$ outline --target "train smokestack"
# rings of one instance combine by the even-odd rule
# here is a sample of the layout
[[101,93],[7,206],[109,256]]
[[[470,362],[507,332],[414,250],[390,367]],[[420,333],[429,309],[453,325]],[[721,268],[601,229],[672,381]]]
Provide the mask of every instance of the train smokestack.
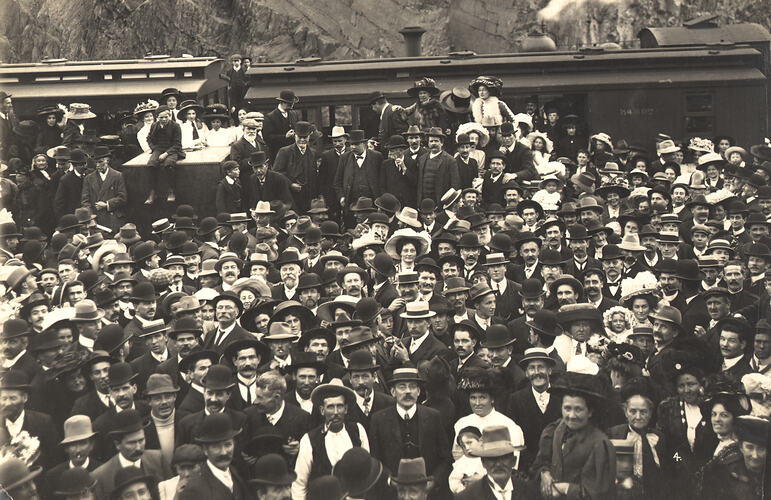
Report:
[[421,44],[421,39],[426,30],[418,26],[409,26],[402,29],[399,33],[403,36],[405,41],[406,55],[408,57],[418,57],[422,55]]

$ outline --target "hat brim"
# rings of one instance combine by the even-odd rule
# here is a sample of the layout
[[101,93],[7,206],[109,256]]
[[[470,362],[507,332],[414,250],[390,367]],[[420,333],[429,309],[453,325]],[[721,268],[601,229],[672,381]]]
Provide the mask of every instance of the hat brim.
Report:
[[412,319],[428,319],[436,315],[436,312],[430,310],[420,314],[411,314],[407,311],[400,313],[400,317],[407,320]]
[[34,466],[29,468],[29,472],[24,476],[18,479],[14,482],[9,484],[3,484],[2,489],[6,492],[12,490],[17,487],[35,478],[42,473],[43,469],[41,466]]
[[516,447],[509,442],[502,442],[486,443],[480,443],[471,449],[469,454],[474,457],[487,458],[499,457],[514,453],[525,448],[523,447]]

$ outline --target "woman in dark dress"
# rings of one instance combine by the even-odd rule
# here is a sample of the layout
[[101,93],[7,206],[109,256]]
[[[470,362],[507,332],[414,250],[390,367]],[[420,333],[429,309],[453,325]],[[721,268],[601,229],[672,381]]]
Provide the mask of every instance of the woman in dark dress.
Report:
[[43,154],[38,154],[33,157],[32,166],[30,173],[30,195],[34,205],[32,217],[32,222],[42,230],[44,234],[51,235],[54,228],[54,221],[58,218],[54,216],[53,205],[53,201],[56,189],[56,184],[49,169],[48,158]]
[[542,433],[537,456],[531,468],[540,485],[542,498],[559,498],[603,500],[615,498],[616,462],[615,449],[605,433],[594,423],[605,400],[603,385],[597,376],[578,373],[568,373],[555,382],[549,390],[562,396],[562,418],[548,425]]
[[41,120],[41,124],[37,135],[35,148],[39,150],[41,149],[46,150],[53,148],[62,144],[62,121],[65,111],[55,106],[46,106],[39,109],[37,113]]

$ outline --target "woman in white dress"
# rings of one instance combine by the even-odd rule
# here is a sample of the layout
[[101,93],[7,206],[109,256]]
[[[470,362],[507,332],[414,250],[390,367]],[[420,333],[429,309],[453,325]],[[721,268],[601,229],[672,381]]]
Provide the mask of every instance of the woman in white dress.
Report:
[[211,147],[219,147],[230,146],[234,141],[233,129],[228,126],[230,121],[226,106],[221,104],[213,104],[208,106],[204,115],[203,119],[209,130],[206,139],[207,145]]
[[142,121],[142,125],[137,132],[137,140],[141,148],[144,153],[149,153],[151,149],[148,143],[147,138],[151,127],[155,120],[154,112],[160,106],[157,102],[149,99],[148,102],[138,104],[135,109],[133,114],[137,119]]
[[233,143],[239,140],[243,135],[244,131],[242,125],[244,118],[245,120],[248,112],[245,108],[240,108],[237,112],[236,119],[236,123],[231,127],[233,134],[234,138]]
[[183,120],[181,126],[181,142],[183,149],[199,149],[207,145],[206,138],[208,134],[208,128],[200,120],[201,115],[203,115],[203,107],[193,100],[188,100],[181,103],[178,116]]

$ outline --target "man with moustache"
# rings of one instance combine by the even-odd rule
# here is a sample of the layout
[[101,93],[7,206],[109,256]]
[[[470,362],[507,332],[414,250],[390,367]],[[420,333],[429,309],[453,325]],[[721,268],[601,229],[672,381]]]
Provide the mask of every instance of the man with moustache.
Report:
[[342,126],[333,126],[330,136],[333,147],[325,151],[321,155],[321,163],[319,166],[318,178],[321,194],[329,211],[330,216],[333,220],[337,220],[340,212],[339,197],[336,196],[334,188],[334,181],[341,156],[348,151],[346,147],[349,135]]
[[584,274],[588,268],[595,267],[601,268],[600,261],[588,255],[591,237],[588,233],[585,226],[576,224],[569,227],[568,230],[567,243],[572,255],[569,259],[565,269],[566,274],[572,275],[581,281],[583,281]]
[[236,387],[229,401],[230,405],[234,408],[242,411],[254,403],[256,396],[256,382],[259,369],[267,364],[271,357],[271,352],[267,345],[255,339],[241,340],[231,343],[225,350],[223,356],[236,370]]
[[129,354],[129,360],[134,359],[140,356],[146,352],[146,348],[140,338],[142,330],[147,324],[155,318],[157,310],[157,304],[158,296],[151,282],[147,281],[140,281],[133,288],[130,297],[134,307],[134,315],[124,328],[126,334],[130,336],[130,342],[131,346]]
[[277,172],[284,174],[290,180],[290,188],[294,202],[293,206],[300,214],[307,211],[310,200],[314,198],[318,192],[316,162],[313,152],[310,148],[309,141],[313,126],[307,121],[298,121],[293,125],[294,135],[293,133],[294,143],[280,148],[275,157],[272,168]]
[[586,297],[586,301],[594,306],[602,313],[613,307],[620,305],[618,301],[604,296],[603,293],[605,278],[605,274],[599,266],[587,268],[583,274],[583,290]]
[[[268,153],[265,144],[258,138],[258,128],[262,124],[253,119],[244,119],[241,124],[244,132],[242,137],[231,145],[230,154],[229,159],[238,163],[239,167],[239,178],[242,187],[246,186],[252,176],[253,166],[249,163],[256,153],[263,152],[263,157]],[[242,195],[242,199],[248,199],[251,203],[251,198],[244,198]],[[255,205],[250,204],[251,208]]]
[[409,158],[415,161],[424,154],[428,152],[428,149],[424,147],[422,141],[424,134],[417,125],[410,125],[407,130],[403,135],[407,142],[409,147],[406,153]]
[[275,264],[278,268],[281,280],[281,283],[274,285],[271,289],[273,299],[284,301],[289,300],[293,300],[298,292],[297,287],[300,273],[302,269],[300,255],[296,248],[288,248],[281,253]]
[[239,277],[244,262],[233,252],[223,252],[219,257],[215,265],[215,270],[220,276],[221,280],[221,284],[214,289],[218,291],[228,291]]
[[238,324],[237,320],[241,315],[243,311],[243,306],[239,298],[232,292],[223,292],[212,301],[212,305],[215,309],[215,318],[217,322],[217,326],[208,332],[202,345],[206,348],[221,352],[230,344],[239,340],[253,339],[253,335]]
[[410,362],[416,365],[421,361],[431,359],[435,356],[446,358],[450,353],[446,345],[433,336],[429,328],[429,318],[433,317],[436,313],[430,310],[428,302],[422,301],[406,303],[405,310],[399,316],[405,321],[408,338],[394,344],[391,350],[391,354],[395,361],[402,364]]
[[145,450],[145,434],[141,414],[131,408],[115,415],[106,431],[117,453],[92,473],[97,482],[96,489],[96,497],[100,500],[110,499],[110,494],[115,486],[115,479],[118,471],[126,467],[136,467],[142,470],[145,474],[154,478],[159,481],[169,478],[171,474],[169,467],[162,459],[161,450]]
[[511,278],[513,281],[521,283],[527,279],[536,279],[543,283],[543,279],[541,271],[542,266],[540,260],[541,247],[542,243],[540,239],[533,233],[528,230],[518,234],[514,242],[518,255],[523,259],[523,264],[519,264],[514,267]]
[[753,342],[753,328],[746,319],[739,317],[732,317],[721,320],[718,325],[719,332],[719,346],[721,361],[721,375],[727,379],[736,382],[740,382],[743,376],[753,371],[750,362],[751,357],[747,352],[747,346]]
[[563,261],[569,261],[572,257],[572,250],[564,245],[563,238],[565,231],[565,224],[559,219],[554,217],[546,219],[539,229],[539,235],[543,237],[544,247],[559,252],[560,256]]
[[477,348],[481,338],[481,333],[476,325],[471,320],[464,320],[460,322],[452,324],[450,328],[450,334],[452,342],[452,347],[457,357],[450,362],[450,370],[454,377],[462,370],[469,368],[485,368],[489,365],[476,354]]
[[290,182],[284,174],[271,170],[267,162],[266,152],[262,151],[257,151],[250,154],[246,161],[254,173],[249,176],[246,182],[246,195],[247,205],[249,209],[254,210],[258,202],[262,201],[264,202],[281,201],[287,206],[291,206],[294,202],[290,186]]
[[444,295],[449,302],[452,309],[453,320],[456,323],[472,318],[475,312],[468,308],[466,302],[469,296],[469,292],[470,288],[468,287],[465,279],[461,277],[453,277],[445,279],[445,286]]
[[55,425],[50,416],[44,413],[24,408],[29,400],[31,388],[30,379],[24,371],[13,369],[3,373],[0,382],[0,422],[4,431],[0,437],[0,446],[5,446],[25,430],[30,436],[38,439],[40,443],[40,463],[45,469],[49,468],[58,462],[60,457],[57,448],[58,438]]
[[408,155],[409,146],[402,135],[392,135],[385,144],[388,156],[383,163],[381,169],[382,175],[381,187],[384,193],[393,193],[402,205],[415,208],[417,204],[416,194],[417,186],[417,162]]
[[201,448],[206,459],[200,475],[191,479],[186,486],[177,496],[178,500],[200,500],[204,499],[219,500],[249,500],[251,496],[247,485],[233,465],[234,460],[239,452],[239,448],[236,442],[236,438],[244,429],[232,421],[226,414],[218,413],[205,415],[195,435],[195,441]]
[[30,380],[43,371],[38,365],[31,353],[28,352],[29,341],[29,337],[33,332],[28,323],[22,319],[9,319],[3,324],[0,336],[0,353],[2,353],[1,366],[2,370],[19,370],[25,372]]
[[81,206],[89,208],[96,216],[97,223],[110,229],[114,232],[118,232],[125,216],[123,209],[127,202],[127,192],[122,173],[111,168],[109,163],[111,154],[109,149],[105,146],[96,146],[94,158],[96,162],[96,170],[85,177],[82,190]]
[[511,280],[506,277],[506,272],[509,261],[503,253],[490,253],[485,258],[484,265],[490,278],[490,286],[495,293],[496,310],[507,316],[505,317],[506,321],[515,316],[515,312],[519,309],[520,302],[519,298],[520,285]]
[[417,200],[433,199],[436,204],[440,203],[443,195],[449,188],[459,186],[460,180],[457,165],[454,158],[442,149],[446,136],[440,127],[432,127],[426,132],[428,147],[428,152],[417,159]]
[[64,437],[60,443],[66,455],[66,460],[52,468],[45,473],[46,484],[50,486],[58,483],[59,479],[64,472],[76,468],[83,468],[89,471],[93,471],[103,464],[90,456],[95,446],[94,433],[92,428],[91,421],[87,416],[75,414],[64,422]]
[[389,407],[395,403],[394,399],[389,395],[376,389],[377,375],[379,368],[372,353],[366,350],[358,350],[351,353],[348,365],[346,369],[351,387],[355,394],[356,404],[348,408],[348,420],[363,425],[365,429],[369,429],[371,415],[380,410]]
[[747,268],[749,272],[749,277],[745,280],[744,287],[748,292],[760,297],[766,290],[766,270],[768,265],[771,260],[771,252],[766,244],[760,243],[752,243],[744,252],[744,256],[747,260]]
[[144,343],[146,351],[144,354],[130,362],[132,369],[137,375],[136,382],[139,395],[143,393],[148,378],[157,368],[160,363],[165,361],[171,356],[167,346],[168,338],[167,333],[168,329],[163,319],[149,321],[142,330],[140,337]]
[[[537,454],[541,434],[544,428],[551,422],[560,418],[561,414],[560,398],[549,393],[550,379],[556,363],[547,349],[539,347],[534,347],[526,350],[524,356],[518,363],[524,370],[531,385],[514,392],[509,401],[508,407],[502,412],[522,427],[526,450],[520,455],[519,470],[527,470]],[[543,312],[553,316],[552,312]]]
[[338,282],[343,289],[343,296],[352,297],[357,300],[362,298],[364,295],[363,293],[364,281],[367,277],[367,274],[365,270],[354,264],[349,264],[340,271],[338,273]]
[[177,410],[178,416],[180,420],[186,416],[202,410],[205,408],[203,381],[210,367],[217,363],[220,358],[220,354],[212,350],[194,349],[190,354],[182,359],[179,363],[179,371],[182,379],[186,380],[189,384],[189,390],[182,400]]
[[294,354],[292,364],[289,368],[289,376],[291,379],[293,389],[285,395],[285,400],[287,404],[297,406],[313,416],[314,424],[322,418],[317,408],[315,408],[311,399],[311,393],[321,382],[321,376],[326,370],[326,365],[322,362],[317,360],[315,355],[311,353],[301,352]]
[[193,316],[189,316],[176,319],[173,326],[168,332],[168,337],[173,343],[177,355],[172,355],[158,365],[154,371],[157,373],[164,373],[170,376],[175,386],[180,388],[179,398],[180,402],[184,399],[190,387],[189,382],[181,375],[179,367],[183,359],[187,357],[196,349],[200,347],[201,342],[202,330],[197,319]]
[[348,209],[361,197],[375,199],[382,194],[381,180],[383,157],[381,153],[367,148],[367,139],[363,130],[352,130],[349,139],[351,150],[343,154],[340,158],[334,181],[335,193],[345,213],[345,219],[349,227],[353,227],[353,215]]
[[484,175],[481,190],[483,200],[487,203],[497,203],[502,204],[505,202],[504,195],[506,188],[504,171],[505,167],[505,156],[499,151],[491,151],[487,159],[489,167],[488,171]]
[[107,411],[112,405],[109,394],[109,370],[111,363],[115,361],[106,351],[100,351],[98,350],[93,352],[85,362],[82,371],[87,378],[91,383],[91,387],[87,393],[79,397],[74,401],[72,409],[72,415],[85,415],[93,422],[103,413]]
[[175,404],[179,388],[174,385],[169,375],[163,374],[152,374],[148,379],[145,394],[150,406],[150,413],[149,424],[145,429],[146,449],[159,449],[164,462],[170,469],[175,448],[175,433],[178,420],[176,415]]
[[449,439],[443,427],[435,424],[441,421],[441,415],[438,411],[423,405],[417,404],[421,389],[419,384],[423,382],[415,368],[404,367],[394,370],[389,385],[396,404],[375,413],[371,416],[369,439],[372,456],[379,459],[388,470],[395,471],[403,458],[411,458],[424,457],[428,474],[434,477],[436,486],[433,490],[440,494],[446,489],[447,479],[451,460]]
[[476,233],[470,231],[463,234],[458,241],[457,246],[459,250],[460,256],[464,263],[462,271],[462,275],[466,280],[470,280],[472,274],[483,267],[480,262],[483,248]]
[[[744,278],[745,265],[740,261],[735,260],[726,262],[723,268],[723,274],[726,287],[730,293],[731,311],[734,313],[740,313],[748,317],[753,317],[757,315],[758,297],[748,291],[744,287],[745,283]],[[746,309],[747,314],[743,314]]]
[[329,383],[318,386],[311,395],[313,404],[320,407],[324,420],[323,424],[311,430],[301,439],[295,469],[297,477],[292,486],[292,499],[304,500],[308,493],[308,483],[315,478],[332,473],[332,469],[346,451],[354,447],[362,447],[369,451],[369,444],[366,431],[361,424],[354,422],[346,422],[347,410],[355,404],[355,397],[352,390],[344,386],[339,379],[334,379]]

